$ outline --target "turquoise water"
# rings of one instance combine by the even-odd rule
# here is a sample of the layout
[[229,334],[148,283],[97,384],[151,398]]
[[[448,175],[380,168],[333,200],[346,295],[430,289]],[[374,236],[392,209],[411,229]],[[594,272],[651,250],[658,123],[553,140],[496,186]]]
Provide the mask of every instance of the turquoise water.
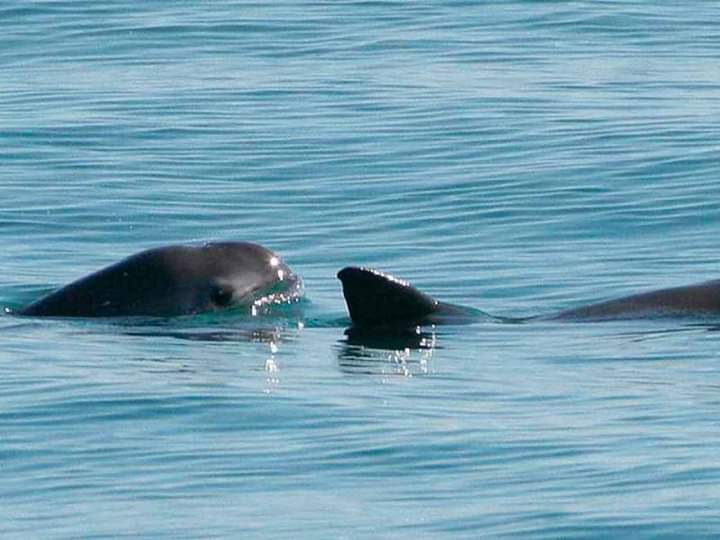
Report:
[[717,323],[670,320],[597,323],[476,324],[429,329],[418,341],[356,341],[343,332],[344,305],[335,272],[347,264],[365,264],[393,272],[442,299],[509,316],[538,314],[644,290],[717,278],[720,216],[720,8],[713,2],[211,2],[7,1],[0,6],[0,165],[1,305],[15,308],[66,282],[149,246],[208,240],[253,240],[276,250],[304,278],[308,297],[303,318],[271,319],[250,325],[234,316],[217,315],[141,324],[0,317],[0,535],[6,538],[409,538],[710,537],[720,531],[720,467],[716,459],[720,428],[720,336]]

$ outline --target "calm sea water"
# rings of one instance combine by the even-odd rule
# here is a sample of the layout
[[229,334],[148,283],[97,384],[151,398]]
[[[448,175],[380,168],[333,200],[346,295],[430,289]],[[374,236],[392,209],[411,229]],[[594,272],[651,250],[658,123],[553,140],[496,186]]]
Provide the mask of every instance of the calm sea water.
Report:
[[487,323],[428,330],[422,342],[357,341],[343,333],[344,302],[334,273],[345,264],[373,265],[410,280],[438,297],[502,315],[537,314],[652,288],[718,278],[720,242],[720,7],[714,2],[439,2],[31,1],[8,0],[0,6],[0,173],[1,305],[15,308],[58,286],[148,246],[207,240],[253,240],[273,248],[305,279],[308,298],[304,320],[268,320],[251,327],[236,317],[219,315],[144,323],[0,317],[0,535],[4,538],[244,538],[711,537],[720,532],[720,355],[720,325],[682,321],[507,324]]

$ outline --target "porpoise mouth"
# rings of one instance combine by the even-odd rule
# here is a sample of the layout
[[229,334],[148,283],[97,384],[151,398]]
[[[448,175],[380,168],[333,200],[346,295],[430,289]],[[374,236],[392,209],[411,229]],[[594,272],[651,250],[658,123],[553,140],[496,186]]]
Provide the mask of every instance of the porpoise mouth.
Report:
[[255,290],[251,297],[251,312],[252,316],[256,316],[265,314],[274,306],[293,304],[298,302],[304,297],[304,284],[302,279],[298,275],[291,272],[285,272],[282,279],[274,282],[267,287],[262,287]]

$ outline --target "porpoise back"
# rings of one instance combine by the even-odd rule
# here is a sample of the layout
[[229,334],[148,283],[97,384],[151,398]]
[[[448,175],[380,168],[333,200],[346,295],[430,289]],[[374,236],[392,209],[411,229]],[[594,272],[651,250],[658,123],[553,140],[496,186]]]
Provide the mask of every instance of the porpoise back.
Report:
[[697,284],[664,289],[642,293],[562,311],[546,318],[561,320],[596,321],[629,318],[690,317],[703,317],[720,315],[720,280],[713,280]]
[[442,302],[420,291],[407,282],[373,269],[358,267],[347,267],[338,273],[351,319],[354,326],[407,326],[411,324],[461,324],[471,322],[479,316],[489,317],[500,322],[524,322],[532,320],[591,321],[624,319],[671,317],[709,317],[720,316],[720,279],[687,286],[658,290],[566,310],[545,316],[511,318],[491,316],[479,310],[468,307]]

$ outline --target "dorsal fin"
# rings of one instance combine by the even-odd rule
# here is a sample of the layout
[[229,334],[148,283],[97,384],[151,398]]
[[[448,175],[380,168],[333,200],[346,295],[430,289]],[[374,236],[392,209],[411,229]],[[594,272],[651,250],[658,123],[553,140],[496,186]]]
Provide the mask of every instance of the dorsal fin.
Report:
[[373,269],[354,267],[346,267],[337,274],[338,279],[342,282],[343,292],[352,321],[355,325],[389,325],[393,324],[419,322],[424,318],[436,311],[439,304],[434,298],[421,292],[408,283],[392,276]]

